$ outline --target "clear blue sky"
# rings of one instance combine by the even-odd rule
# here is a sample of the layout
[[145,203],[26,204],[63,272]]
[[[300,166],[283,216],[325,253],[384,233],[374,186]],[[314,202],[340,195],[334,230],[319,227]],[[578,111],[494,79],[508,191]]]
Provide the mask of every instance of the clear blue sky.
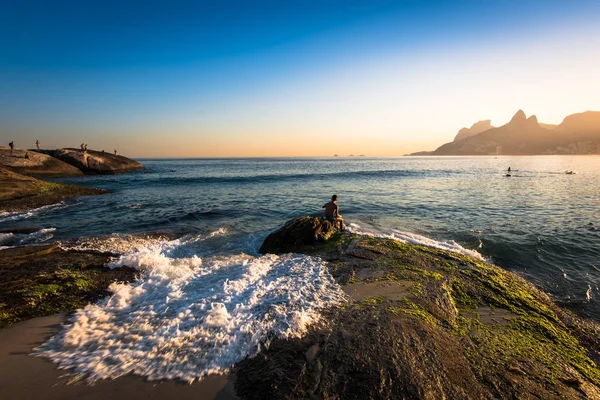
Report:
[[559,123],[566,114],[600,108],[600,2],[591,0],[571,1],[387,1],[159,2],[29,1],[25,0],[2,5],[0,16],[0,134],[3,143],[14,139],[18,147],[31,147],[38,138],[44,147],[68,147],[87,141],[92,149],[115,149],[132,156],[220,156],[368,154],[391,155],[432,148],[452,139],[457,130],[480,119],[491,119],[496,126],[505,123],[520,107],[543,122]]

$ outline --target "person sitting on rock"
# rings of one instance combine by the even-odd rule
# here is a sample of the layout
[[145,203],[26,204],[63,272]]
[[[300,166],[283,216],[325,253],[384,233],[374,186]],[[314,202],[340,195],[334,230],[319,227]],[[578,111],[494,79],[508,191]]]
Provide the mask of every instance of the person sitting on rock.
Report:
[[29,153],[27,152],[25,152],[24,158],[26,159],[30,159]]
[[339,208],[337,204],[337,195],[333,195],[330,202],[322,206],[325,210],[325,217],[329,222],[333,223],[338,226],[342,231],[345,230],[345,225],[342,217],[339,213]]

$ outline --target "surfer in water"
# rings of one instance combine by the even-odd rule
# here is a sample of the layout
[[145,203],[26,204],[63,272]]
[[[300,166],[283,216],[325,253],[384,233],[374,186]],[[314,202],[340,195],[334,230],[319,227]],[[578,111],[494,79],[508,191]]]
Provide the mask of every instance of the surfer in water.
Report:
[[337,204],[337,195],[333,195],[330,202],[322,206],[325,210],[325,217],[328,221],[333,223],[338,226],[340,230],[344,231],[346,228],[342,217],[339,213],[339,208]]

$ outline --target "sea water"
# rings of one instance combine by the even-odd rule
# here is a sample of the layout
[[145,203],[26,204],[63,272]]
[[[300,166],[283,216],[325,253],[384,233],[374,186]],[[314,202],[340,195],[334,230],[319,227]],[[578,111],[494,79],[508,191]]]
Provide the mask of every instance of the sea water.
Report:
[[[60,181],[108,189],[110,194],[68,200],[60,204],[27,212],[0,215],[0,228],[26,228],[27,233],[0,233],[0,247],[59,241],[64,247],[98,249],[119,253],[107,268],[129,265],[140,270],[141,279],[131,284],[113,284],[111,297],[77,312],[67,327],[40,349],[41,353],[91,379],[113,378],[131,372],[153,379],[176,378],[191,382],[209,373],[226,371],[233,363],[260,350],[273,337],[301,336],[311,323],[318,323],[321,311],[345,300],[321,260],[301,255],[262,256],[256,252],[267,233],[295,216],[322,214],[321,206],[337,193],[341,212],[353,231],[456,251],[491,261],[526,278],[551,295],[553,299],[585,317],[600,321],[598,302],[600,294],[600,156],[547,156],[525,157],[491,156],[485,157],[322,158],[141,160],[147,170],[124,175],[75,178]],[[151,238],[142,238],[139,234],[156,233]],[[505,175],[510,165],[511,177]]]

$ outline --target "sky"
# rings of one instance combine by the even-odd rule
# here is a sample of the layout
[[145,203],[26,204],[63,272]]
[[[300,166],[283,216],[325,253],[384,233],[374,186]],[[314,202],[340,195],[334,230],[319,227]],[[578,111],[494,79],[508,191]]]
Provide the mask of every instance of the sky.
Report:
[[507,123],[519,108],[545,123],[559,124],[566,115],[600,108],[600,0],[537,0],[383,1],[184,1],[21,1],[3,2],[0,11],[0,146],[14,139],[16,147],[31,148],[38,139],[43,148],[77,147],[84,142],[92,149],[113,151],[132,157],[266,157],[354,155],[397,156],[420,150],[432,150],[453,139],[459,129],[488,118],[496,127]]

